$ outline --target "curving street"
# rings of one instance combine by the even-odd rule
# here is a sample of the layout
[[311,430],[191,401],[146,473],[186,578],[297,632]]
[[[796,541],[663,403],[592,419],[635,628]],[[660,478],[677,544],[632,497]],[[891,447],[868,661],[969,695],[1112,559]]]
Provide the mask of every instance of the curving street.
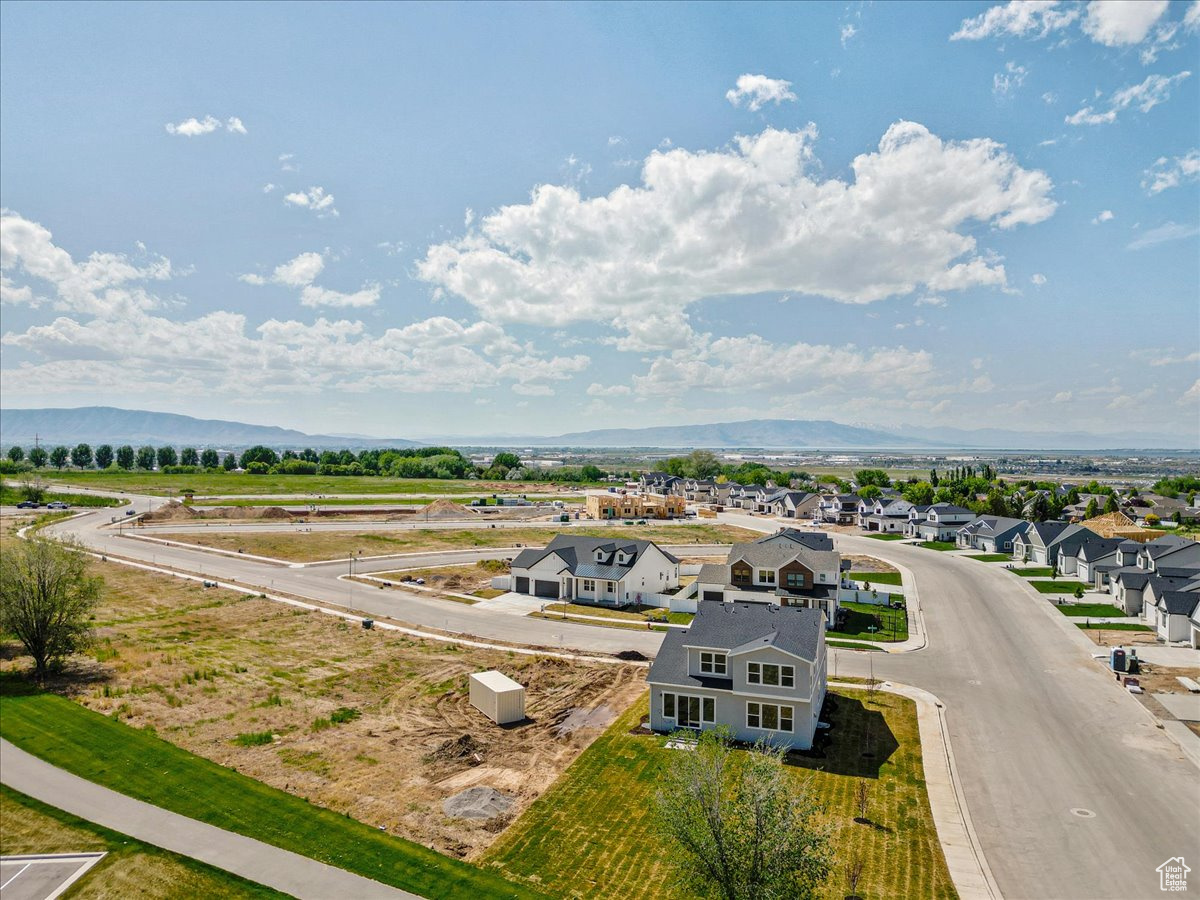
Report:
[[[850,535],[834,537],[841,551],[870,554],[906,567],[915,579],[929,642],[924,650],[891,654],[831,650],[830,677],[869,674],[914,685],[936,694],[945,704],[949,734],[963,792],[982,848],[1003,896],[1011,898],[1121,898],[1149,896],[1158,892],[1157,866],[1174,855],[1200,859],[1200,773],[1136,702],[1090,657],[1094,648],[1071,623],[1012,574],[962,557]],[[522,617],[460,605],[401,590],[376,590],[338,578],[347,572],[346,561],[292,566],[121,536],[106,526],[113,513],[104,509],[51,526],[51,533],[74,535],[96,551],[402,621],[412,625],[525,645],[610,653],[632,648],[652,656],[662,635]],[[366,572],[495,557],[497,549],[486,549],[363,560],[355,569]],[[722,520],[770,532],[779,523],[756,517],[726,515]],[[137,509],[162,502],[155,498],[137,498]]]

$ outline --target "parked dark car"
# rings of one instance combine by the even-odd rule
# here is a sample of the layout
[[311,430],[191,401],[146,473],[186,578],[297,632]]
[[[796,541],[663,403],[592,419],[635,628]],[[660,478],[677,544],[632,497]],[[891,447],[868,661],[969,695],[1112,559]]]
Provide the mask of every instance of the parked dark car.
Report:
[[34,501],[26,500],[17,503],[16,506],[19,509],[34,509],[39,508],[39,503]]

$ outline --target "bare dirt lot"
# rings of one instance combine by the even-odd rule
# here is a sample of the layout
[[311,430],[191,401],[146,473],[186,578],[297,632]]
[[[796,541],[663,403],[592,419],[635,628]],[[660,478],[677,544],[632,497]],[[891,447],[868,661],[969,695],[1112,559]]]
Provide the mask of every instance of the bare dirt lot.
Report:
[[[579,728],[560,732],[560,723],[602,706],[618,715],[644,691],[644,669],[622,665],[588,664],[418,640],[376,629],[368,631],[330,616],[112,564],[94,564],[107,584],[97,618],[97,644],[55,687],[89,707],[137,727],[149,728],[181,747],[311,801],[456,856],[470,857],[488,846],[509,819],[484,822],[446,819],[441,801],[475,784],[493,787],[517,799],[511,816],[519,815],[602,730],[610,716],[602,715]],[[468,703],[467,675],[495,668],[527,686],[527,723],[507,729],[494,725]],[[28,662],[10,642],[0,667],[26,667]]]
[[896,567],[884,561],[872,556],[855,554],[845,554],[842,559],[850,561],[852,570],[860,572],[871,572],[894,573],[899,571]]
[[[343,558],[360,551],[366,556],[484,547],[542,546],[566,529],[529,527],[517,530],[497,529],[403,529],[359,533],[331,531],[265,533],[171,534],[170,539],[197,545],[293,561],[309,562]],[[752,540],[762,535],[735,525],[682,525],[606,526],[571,527],[569,534],[645,539],[662,544],[718,544]]]

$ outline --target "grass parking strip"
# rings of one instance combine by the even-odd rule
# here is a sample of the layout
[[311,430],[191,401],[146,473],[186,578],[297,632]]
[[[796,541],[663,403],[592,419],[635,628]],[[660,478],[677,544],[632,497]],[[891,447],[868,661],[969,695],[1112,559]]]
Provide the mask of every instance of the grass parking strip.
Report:
[[1060,613],[1072,617],[1115,618],[1123,618],[1127,615],[1125,611],[1110,604],[1096,603],[1074,603],[1055,606]]
[[1089,590],[1090,586],[1078,581],[1071,580],[1065,581],[1058,581],[1054,580],[1040,581],[1035,580],[1027,582],[1040,593],[1045,594],[1073,594],[1077,589],[1085,591]]
[[127,795],[177,813],[427,897],[454,898],[533,896],[533,891],[468,864],[445,857],[421,845],[382,833],[350,818],[315,805],[182,750],[145,731],[134,729],[53,694],[37,691],[17,676],[0,675],[0,735],[20,748],[74,774]]
[[88,872],[85,881],[70,896],[140,897],[144,900],[157,900],[183,896],[228,898],[234,900],[284,900],[286,895],[206,864],[139,841],[56,808],[0,784],[0,821],[5,822],[0,837],[0,855],[17,855],[105,851],[107,855]]
[[1010,555],[999,553],[984,553],[982,554],[965,554],[967,558],[983,562],[996,562],[1011,561]]

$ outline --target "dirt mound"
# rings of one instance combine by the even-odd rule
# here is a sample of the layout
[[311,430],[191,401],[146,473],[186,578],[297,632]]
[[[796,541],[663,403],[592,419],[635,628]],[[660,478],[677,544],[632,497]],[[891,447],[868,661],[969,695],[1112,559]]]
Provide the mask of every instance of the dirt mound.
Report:
[[468,734],[464,734],[455,739],[448,739],[427,757],[431,761],[466,761],[470,765],[478,765],[483,762],[485,746]]
[[288,519],[292,518],[294,514],[280,507],[268,507],[262,510],[259,518],[266,519]]
[[202,518],[201,514],[177,501],[172,500],[152,512],[146,514],[142,517],[143,521],[176,521]]
[[490,819],[504,815],[511,811],[516,800],[488,786],[475,786],[450,797],[443,801],[443,812],[449,818]]
[[421,515],[422,519],[462,519],[470,514],[469,509],[463,505],[444,498],[440,498],[431,503]]
[[640,652],[635,650],[625,650],[614,655],[618,659],[628,661],[645,661],[649,658]]

